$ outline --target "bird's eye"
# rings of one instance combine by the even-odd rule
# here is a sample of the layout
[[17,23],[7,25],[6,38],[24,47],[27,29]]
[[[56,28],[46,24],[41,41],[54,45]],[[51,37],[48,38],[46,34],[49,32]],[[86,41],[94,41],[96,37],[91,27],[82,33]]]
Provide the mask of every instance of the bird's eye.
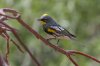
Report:
[[47,18],[42,18],[41,21],[45,21],[45,22],[49,19]]

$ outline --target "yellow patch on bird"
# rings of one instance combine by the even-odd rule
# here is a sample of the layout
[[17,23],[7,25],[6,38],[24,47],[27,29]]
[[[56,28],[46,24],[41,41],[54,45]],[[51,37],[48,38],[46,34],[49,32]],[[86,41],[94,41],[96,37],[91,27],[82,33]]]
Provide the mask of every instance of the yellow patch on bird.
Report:
[[48,16],[48,14],[43,14],[43,16]]
[[44,25],[47,23],[43,21],[42,22],[41,20],[41,24]]
[[54,33],[55,31],[55,30],[48,28],[48,32],[50,32]]

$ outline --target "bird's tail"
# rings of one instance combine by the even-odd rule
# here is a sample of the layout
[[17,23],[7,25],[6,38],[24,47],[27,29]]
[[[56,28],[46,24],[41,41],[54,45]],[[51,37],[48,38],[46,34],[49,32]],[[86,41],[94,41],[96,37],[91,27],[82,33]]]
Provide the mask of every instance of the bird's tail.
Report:
[[76,36],[72,34],[68,35],[69,38],[73,40],[77,39],[76,38]]

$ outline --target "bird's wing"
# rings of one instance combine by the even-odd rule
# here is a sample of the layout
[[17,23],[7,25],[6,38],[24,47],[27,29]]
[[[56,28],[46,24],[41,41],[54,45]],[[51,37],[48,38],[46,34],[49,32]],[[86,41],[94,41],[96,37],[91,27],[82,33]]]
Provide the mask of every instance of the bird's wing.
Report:
[[50,26],[49,28],[53,30],[54,30],[54,34],[57,36],[62,36],[63,35],[62,31],[66,30],[60,26]]
[[59,26],[50,26],[51,29],[56,31],[55,32],[54,34],[57,36],[68,36],[70,38],[74,38],[76,37],[64,28],[58,25]]
[[65,29],[60,26],[50,26],[50,28],[55,29],[57,31],[63,31]]

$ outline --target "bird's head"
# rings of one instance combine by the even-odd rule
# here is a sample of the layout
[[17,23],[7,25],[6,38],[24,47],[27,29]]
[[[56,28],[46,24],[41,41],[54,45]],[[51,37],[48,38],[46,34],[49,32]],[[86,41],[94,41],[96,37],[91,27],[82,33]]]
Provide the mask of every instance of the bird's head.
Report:
[[44,14],[40,17],[41,18],[37,20],[42,22],[40,23],[43,25],[52,21],[52,19],[49,15],[48,17],[48,14]]

